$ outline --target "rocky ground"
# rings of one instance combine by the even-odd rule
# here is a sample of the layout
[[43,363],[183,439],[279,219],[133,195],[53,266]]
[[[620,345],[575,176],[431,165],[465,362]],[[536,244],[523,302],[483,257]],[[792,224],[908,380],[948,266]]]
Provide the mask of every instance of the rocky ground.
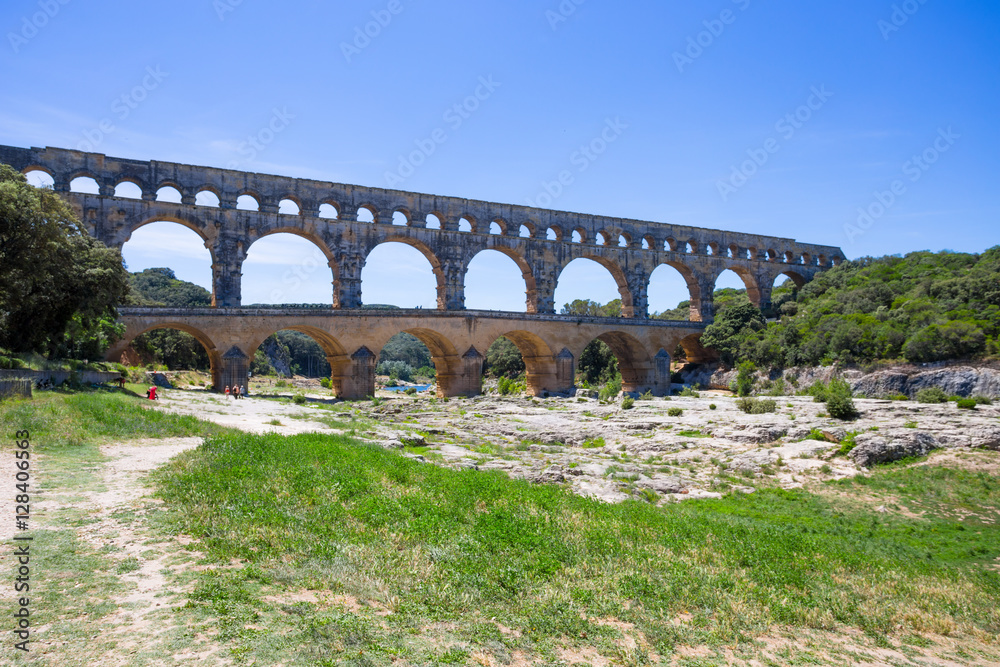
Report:
[[[810,397],[775,397],[775,413],[744,414],[729,393],[708,391],[696,396],[636,400],[632,409],[586,397],[539,399],[490,395],[466,399],[438,399],[426,392],[414,396],[381,391],[377,401],[337,402],[319,387],[314,391],[297,390],[307,398],[302,406],[290,402],[293,392],[237,401],[204,392],[166,391],[163,407],[249,430],[291,433],[309,431],[348,432],[385,447],[404,449],[408,455],[451,466],[503,471],[513,477],[568,485],[578,493],[611,501],[635,497],[658,503],[717,496],[733,491],[750,492],[761,486],[800,487],[809,482],[854,476],[873,464],[926,454],[938,448],[1000,450],[1000,405],[981,405],[973,410],[958,409],[955,403],[931,405],[907,401],[855,399],[862,416],[850,423],[830,418]],[[854,449],[845,454],[844,440],[854,440]]]

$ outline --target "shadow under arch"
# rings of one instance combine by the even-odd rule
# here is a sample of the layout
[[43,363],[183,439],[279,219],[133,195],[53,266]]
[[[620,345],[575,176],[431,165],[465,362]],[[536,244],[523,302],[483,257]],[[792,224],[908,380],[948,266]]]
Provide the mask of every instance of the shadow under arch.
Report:
[[557,288],[562,276],[569,264],[578,259],[584,259],[593,261],[600,265],[608,271],[615,282],[622,302],[621,312],[623,317],[631,318],[635,316],[635,312],[632,293],[628,286],[624,272],[615,261],[597,254],[583,253],[570,257],[560,268],[556,283]]
[[400,235],[389,235],[367,249],[365,255],[365,265],[369,257],[375,249],[388,243],[399,243],[410,246],[420,252],[430,263],[436,282],[437,310],[447,310],[446,278],[443,265],[432,249],[427,245],[419,240]]
[[[620,331],[611,331],[600,334],[596,338],[608,345],[617,360],[619,369],[622,379],[622,389],[626,392],[644,393],[648,391],[659,392],[664,378],[657,378],[656,365],[643,344],[639,340],[627,333]],[[665,381],[669,384],[669,372]]]
[[[437,391],[438,397],[478,394],[478,388],[475,392],[467,386],[469,378],[465,366],[469,359],[477,359],[476,364],[481,365],[482,356],[477,351],[469,350],[475,354],[461,353],[448,338],[435,330],[419,327],[412,327],[393,332],[373,343],[380,345],[374,356],[385,346],[393,336],[399,333],[406,333],[415,337],[429,349],[436,373]],[[374,389],[374,366],[372,366],[372,385]]]
[[495,245],[478,251],[466,264],[466,281],[469,267],[474,260],[485,252],[494,251],[499,252],[513,261],[521,272],[521,276],[525,284],[526,313],[538,313],[538,292],[535,277],[530,266],[522,254],[511,248],[499,245]]
[[222,370],[221,355],[212,338],[198,328],[182,322],[164,321],[143,328],[139,328],[129,331],[108,350],[105,359],[111,362],[120,362],[123,356],[135,340],[144,334],[157,330],[170,329],[189,334],[202,345],[208,357],[214,387],[218,389],[222,380],[221,374]]
[[[513,330],[501,334],[515,345],[520,352],[525,365],[527,392],[534,396],[541,396],[547,392],[560,392],[568,390],[573,385],[573,358],[571,354],[565,357],[566,361],[562,361],[563,357],[557,357],[548,343],[536,334],[521,330]],[[500,338],[498,335],[491,344]]]

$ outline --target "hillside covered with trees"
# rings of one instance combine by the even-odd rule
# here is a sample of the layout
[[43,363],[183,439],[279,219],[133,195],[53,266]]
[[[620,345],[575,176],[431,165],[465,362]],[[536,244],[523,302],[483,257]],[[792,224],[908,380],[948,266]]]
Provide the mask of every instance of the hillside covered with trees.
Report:
[[773,308],[779,319],[768,322],[758,309],[754,308],[744,294],[717,309],[716,321],[709,326],[701,342],[718,350],[727,365],[734,365],[737,360],[750,360],[760,367],[779,367],[824,365],[836,362],[848,364],[887,360],[922,362],[978,358],[1000,355],[1000,246],[979,254],[921,251],[904,255],[852,260],[822,273],[799,290],[787,288],[774,291]]

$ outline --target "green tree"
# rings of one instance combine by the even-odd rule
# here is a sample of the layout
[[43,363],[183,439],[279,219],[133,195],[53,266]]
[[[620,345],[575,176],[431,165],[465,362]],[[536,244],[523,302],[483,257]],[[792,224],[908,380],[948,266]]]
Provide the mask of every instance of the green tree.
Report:
[[46,352],[51,355],[101,352],[122,331],[113,323],[117,316],[115,307],[125,301],[129,291],[128,278],[118,250],[108,248],[89,235],[79,223],[70,207],[53,191],[31,187],[23,175],[7,165],[0,164],[0,346],[19,352]]
[[525,366],[521,352],[513,342],[505,337],[501,336],[493,342],[487,351],[485,364],[487,374],[496,377],[516,378],[525,372]]
[[715,321],[706,328],[701,340],[703,345],[716,349],[720,354],[722,361],[731,367],[735,365],[740,351],[740,347],[756,334],[765,330],[766,322],[760,310],[750,302],[746,301],[732,305],[719,314]]
[[589,384],[605,383],[619,375],[619,369],[617,360],[611,348],[600,339],[594,339],[582,351],[578,365],[578,371],[583,374]]

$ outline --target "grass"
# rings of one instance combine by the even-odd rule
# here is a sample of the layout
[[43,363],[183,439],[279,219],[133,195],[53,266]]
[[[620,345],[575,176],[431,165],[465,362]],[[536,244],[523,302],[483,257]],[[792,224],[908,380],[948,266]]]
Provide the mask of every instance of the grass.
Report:
[[32,400],[0,401],[0,428],[9,433],[19,430],[29,430],[34,443],[46,447],[77,445],[90,440],[115,440],[141,438],[181,437],[225,433],[228,429],[193,417],[165,413],[151,408],[146,400],[120,390],[75,391],[39,392]]
[[[239,558],[246,574],[205,573],[198,604],[242,611],[235,625],[220,611],[219,631],[237,652],[267,664],[279,658],[271,639],[280,635],[283,654],[317,650],[333,661],[364,655],[369,664],[464,661],[460,651],[501,657],[519,651],[544,657],[565,643],[613,651],[620,631],[595,619],[631,622],[659,654],[669,656],[678,644],[715,646],[746,643],[777,625],[819,629],[858,629],[873,638],[922,633],[938,627],[989,638],[1000,631],[1000,573],[986,568],[1000,552],[1000,529],[994,524],[942,518],[930,520],[849,510],[832,500],[800,490],[759,489],[755,494],[653,507],[654,497],[612,505],[580,497],[556,486],[535,485],[499,474],[439,468],[342,437],[311,434],[291,436],[216,435],[157,474],[158,492],[168,511],[158,514],[166,530],[194,535],[209,558],[223,565]],[[355,599],[369,611],[349,614],[316,605],[269,612],[261,596],[304,589],[326,590]],[[949,502],[974,503],[978,494],[995,505],[1000,482],[987,475],[945,476],[929,487],[945,489],[974,480],[969,491],[955,489],[942,496]],[[901,486],[920,495],[937,473],[895,467],[845,484],[880,484],[898,493]],[[682,613],[692,614],[692,622],[677,626],[670,620]]]

